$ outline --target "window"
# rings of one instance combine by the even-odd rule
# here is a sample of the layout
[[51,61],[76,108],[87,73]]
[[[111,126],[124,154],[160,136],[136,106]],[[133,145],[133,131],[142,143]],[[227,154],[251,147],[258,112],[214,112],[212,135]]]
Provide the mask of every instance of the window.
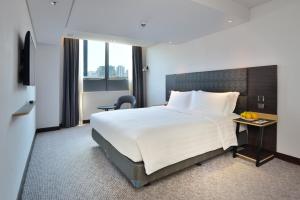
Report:
[[84,43],[84,68],[85,66],[84,73],[84,77],[96,78],[105,79],[105,42],[95,41],[89,41],[85,40]]
[[112,80],[128,80],[128,73],[129,67],[132,67],[132,47],[128,45],[127,45],[112,43],[113,44],[109,44],[109,79]]
[[83,75],[84,79],[83,84],[83,91],[107,91],[124,90],[128,90],[128,75],[131,70],[132,66],[132,46],[123,44],[111,43],[104,42],[100,41],[86,40],[82,40],[80,46],[82,53],[79,55],[83,57],[81,60],[83,61]]

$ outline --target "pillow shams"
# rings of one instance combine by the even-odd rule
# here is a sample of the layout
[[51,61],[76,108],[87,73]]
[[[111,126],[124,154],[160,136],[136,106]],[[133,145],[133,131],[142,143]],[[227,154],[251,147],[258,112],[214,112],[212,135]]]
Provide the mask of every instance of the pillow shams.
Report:
[[225,93],[215,93],[199,91],[194,91],[192,95],[191,101],[190,110],[194,111],[198,111],[210,113],[220,115],[224,115],[225,113],[226,107],[229,100],[229,94]]
[[183,110],[185,110],[189,108],[192,94],[192,91],[184,92],[175,91],[171,91],[171,93],[167,106],[173,108]]
[[239,92],[229,92],[230,94],[229,101],[227,105],[227,108],[225,112],[228,114],[233,113],[233,112],[235,109],[237,102],[238,98],[240,94]]

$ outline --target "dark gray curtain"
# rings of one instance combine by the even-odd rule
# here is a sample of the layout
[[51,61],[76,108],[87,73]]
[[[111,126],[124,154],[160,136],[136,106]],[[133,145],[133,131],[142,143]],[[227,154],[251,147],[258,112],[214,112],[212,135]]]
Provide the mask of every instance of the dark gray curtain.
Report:
[[79,90],[78,86],[79,82],[79,39],[74,39],[64,38],[64,63],[63,86],[63,96],[62,119],[62,127],[67,128],[77,126],[79,122]]
[[142,55],[142,49],[141,47],[133,46],[132,49],[133,67],[133,94],[136,98],[136,107],[139,108],[144,107],[144,101],[143,82],[143,74]]

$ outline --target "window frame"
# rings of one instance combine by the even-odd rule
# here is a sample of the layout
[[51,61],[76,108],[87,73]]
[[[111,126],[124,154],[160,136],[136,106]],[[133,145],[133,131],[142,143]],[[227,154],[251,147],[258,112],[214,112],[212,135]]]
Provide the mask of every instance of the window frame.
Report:
[[[109,42],[105,42],[105,75],[104,79],[99,77],[100,78],[94,77],[88,77],[88,41],[90,40],[83,40],[83,80],[85,84],[85,82],[96,81],[104,81],[105,83],[105,90],[88,90],[85,92],[96,91],[120,91],[129,90],[129,82],[128,78],[123,80],[113,80],[109,79]],[[121,89],[110,89],[109,86],[109,82],[114,82],[116,83],[122,81],[126,82],[126,87],[125,87]]]

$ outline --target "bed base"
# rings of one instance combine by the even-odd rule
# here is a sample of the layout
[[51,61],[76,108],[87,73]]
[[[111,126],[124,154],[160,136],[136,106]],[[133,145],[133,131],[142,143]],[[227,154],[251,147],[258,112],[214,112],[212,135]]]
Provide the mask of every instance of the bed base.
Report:
[[122,154],[116,149],[106,140],[94,129],[92,129],[92,137],[99,145],[101,149],[110,162],[127,178],[134,188],[140,188],[144,186],[148,185],[152,182],[189,167],[195,165],[201,165],[202,162],[206,161],[215,157],[223,154],[226,152],[222,148],[202,154],[182,161],[172,165],[168,166],[157,171],[149,175],[145,174],[144,162],[134,162]]

